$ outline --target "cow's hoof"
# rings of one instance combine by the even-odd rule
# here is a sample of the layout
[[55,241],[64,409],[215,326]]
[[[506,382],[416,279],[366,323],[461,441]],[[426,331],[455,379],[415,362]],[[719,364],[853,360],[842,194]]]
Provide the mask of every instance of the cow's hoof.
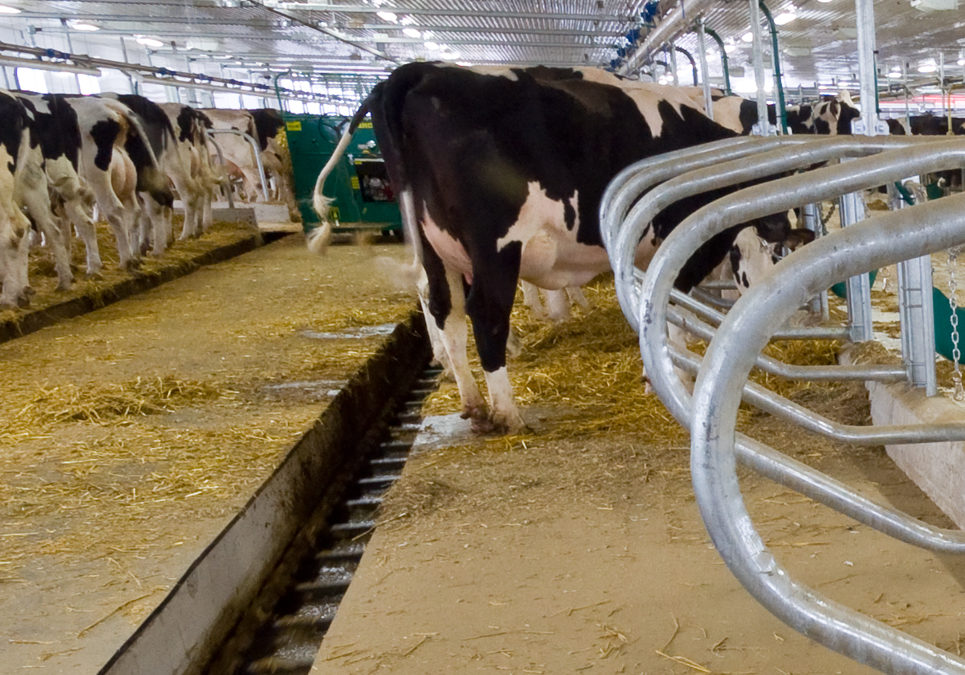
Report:
[[17,306],[21,308],[28,308],[31,303],[30,297],[25,294],[20,294],[17,299]]
[[72,282],[60,282],[56,288],[57,292],[70,291],[73,285]]

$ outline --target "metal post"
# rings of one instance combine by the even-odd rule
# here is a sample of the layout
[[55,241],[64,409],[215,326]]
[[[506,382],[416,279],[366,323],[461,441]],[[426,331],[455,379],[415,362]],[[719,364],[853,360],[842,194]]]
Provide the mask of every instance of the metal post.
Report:
[[677,72],[676,51],[672,42],[668,44],[668,61],[671,70],[673,85],[675,86],[679,86],[679,80]]
[[706,55],[706,51],[705,30],[703,16],[697,20],[698,54],[700,65],[700,74],[703,87],[703,91],[705,107],[707,114],[712,120],[714,119],[713,108],[713,102],[710,89],[708,65]]
[[729,75],[729,68],[728,59],[723,41],[717,33],[711,29],[704,27],[703,29],[705,33],[715,40],[719,48],[721,57],[722,66],[724,81],[724,90],[725,94],[730,95],[732,92]]
[[693,57],[689,52],[684,49],[680,47],[675,47],[674,50],[681,53],[685,55],[691,64],[693,85],[696,86],[698,85],[698,75],[697,66],[695,61]]
[[860,125],[853,128],[854,133],[862,133],[868,135],[874,135],[878,133],[887,133],[887,127],[883,132],[879,127],[877,109],[877,95],[875,65],[875,56],[876,48],[873,0],[855,0],[858,55],[861,110]]
[[[816,239],[823,235],[823,226],[821,222],[821,216],[820,205],[815,203],[807,203],[802,208],[804,227],[814,232]],[[808,306],[811,313],[819,316],[824,320],[829,319],[829,309],[827,291],[825,290],[811,299]]]
[[760,10],[758,0],[749,0],[750,8],[751,27],[753,50],[753,63],[755,74],[755,81],[757,92],[757,100],[758,122],[753,131],[756,135],[770,135],[772,131],[767,112],[767,106],[765,90],[765,76],[763,58],[763,48],[760,30]]
[[[872,339],[872,317],[870,287],[870,282],[868,274],[863,274],[858,276],[849,278],[846,283],[847,301],[849,320],[849,329],[852,342],[864,342]],[[850,193],[841,196],[839,202],[841,226],[846,227],[865,219],[864,205],[859,193]]]
[[785,102],[783,89],[777,33],[777,28],[771,13],[762,0],[760,0],[759,6],[769,25],[772,42],[775,90],[776,94],[776,107],[777,117],[780,123],[781,133],[786,134],[788,133],[786,118]]

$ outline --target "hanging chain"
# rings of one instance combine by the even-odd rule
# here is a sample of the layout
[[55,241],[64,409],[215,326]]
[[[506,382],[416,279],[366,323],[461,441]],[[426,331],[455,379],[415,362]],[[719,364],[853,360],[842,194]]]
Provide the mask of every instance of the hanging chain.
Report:
[[952,330],[951,333],[953,364],[952,381],[953,379],[954,392],[953,396],[956,401],[965,401],[965,387],[963,387],[962,375],[960,369],[961,352],[959,347],[960,337],[958,329],[957,300],[957,290],[956,271],[957,259],[961,251],[961,248],[953,248],[948,251],[949,297],[949,303],[951,311],[950,320]]

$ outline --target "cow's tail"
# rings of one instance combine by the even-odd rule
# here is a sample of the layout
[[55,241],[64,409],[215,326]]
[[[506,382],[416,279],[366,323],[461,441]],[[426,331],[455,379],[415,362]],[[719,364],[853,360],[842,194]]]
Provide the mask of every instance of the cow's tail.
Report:
[[113,109],[127,121],[128,131],[124,146],[136,168],[137,174],[137,192],[147,192],[159,204],[166,207],[173,206],[174,198],[169,183],[168,177],[161,171],[158,159],[154,152],[147,134],[141,123],[140,118],[134,111],[120,102],[105,98],[103,102]]
[[326,197],[323,192],[325,182],[337,166],[350,142],[353,135],[361,122],[369,112],[369,99],[365,99],[351,121],[328,161],[322,169],[317,179],[313,193],[313,208],[321,220],[322,224],[308,233],[307,242],[309,250],[317,254],[324,252],[331,238],[332,224],[330,217],[330,206],[335,197]]

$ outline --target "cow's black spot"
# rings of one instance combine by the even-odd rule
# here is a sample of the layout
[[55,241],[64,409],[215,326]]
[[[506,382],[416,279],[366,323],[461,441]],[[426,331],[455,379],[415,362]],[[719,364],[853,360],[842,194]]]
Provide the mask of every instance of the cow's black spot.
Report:
[[115,119],[103,119],[93,124],[90,131],[90,134],[95,143],[96,151],[94,163],[97,168],[106,172],[109,168],[113,151],[113,145],[120,132],[120,125]]

